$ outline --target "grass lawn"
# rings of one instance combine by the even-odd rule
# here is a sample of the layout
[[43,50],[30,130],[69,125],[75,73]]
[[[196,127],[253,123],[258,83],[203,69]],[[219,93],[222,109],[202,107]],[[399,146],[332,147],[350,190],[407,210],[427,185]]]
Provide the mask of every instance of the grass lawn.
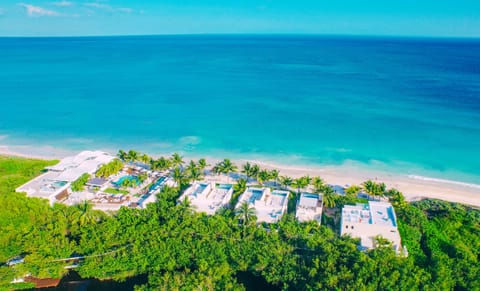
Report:
[[103,192],[111,194],[121,194],[125,195],[130,193],[129,192],[125,190],[112,188],[108,188],[103,191]]
[[0,193],[3,194],[14,192],[16,187],[20,186],[41,173],[44,168],[48,166],[54,165],[59,162],[55,160],[41,160],[22,158],[18,157],[4,156],[0,156]]

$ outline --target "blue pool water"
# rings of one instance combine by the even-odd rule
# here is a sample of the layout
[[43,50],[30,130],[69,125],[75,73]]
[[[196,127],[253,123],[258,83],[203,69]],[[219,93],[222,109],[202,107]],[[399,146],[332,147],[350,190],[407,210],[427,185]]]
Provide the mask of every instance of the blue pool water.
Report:
[[216,187],[219,189],[229,190],[230,189],[233,187],[231,184],[220,184]]
[[319,195],[318,194],[306,193],[302,193],[303,196],[307,198],[311,198],[318,199],[319,197]]
[[154,154],[178,151],[186,155],[261,159],[285,164],[340,165],[353,162],[372,168],[480,184],[480,40],[297,36],[149,36],[145,37],[67,38],[0,38],[0,144],[26,150],[25,146],[51,151],[52,147],[70,150],[134,148]]
[[150,191],[154,190],[157,186],[161,186],[164,182],[166,178],[164,177],[160,177],[155,183],[150,186],[149,191]]
[[137,177],[133,176],[124,176],[120,178],[115,182],[112,183],[118,186],[122,185],[123,181],[128,180],[126,179],[130,180],[134,180],[138,186],[140,183]]

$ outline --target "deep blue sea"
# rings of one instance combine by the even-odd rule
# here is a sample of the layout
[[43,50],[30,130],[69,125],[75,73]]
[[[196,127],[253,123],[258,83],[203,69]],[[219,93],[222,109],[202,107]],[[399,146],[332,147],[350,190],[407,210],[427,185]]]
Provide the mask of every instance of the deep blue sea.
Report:
[[402,173],[423,175],[480,184],[480,40],[456,39],[425,39],[358,37],[240,35],[194,36],[92,37],[76,38],[0,38],[0,144],[18,147],[55,148],[72,150],[134,148],[154,154],[178,151],[188,155],[262,159],[286,164],[339,165],[352,162]]

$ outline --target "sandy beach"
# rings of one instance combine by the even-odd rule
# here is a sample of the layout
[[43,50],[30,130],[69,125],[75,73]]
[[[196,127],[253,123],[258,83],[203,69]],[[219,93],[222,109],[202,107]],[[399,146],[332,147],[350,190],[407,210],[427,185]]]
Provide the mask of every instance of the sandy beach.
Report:
[[[318,166],[285,165],[259,160],[248,160],[251,163],[257,164],[262,168],[279,170],[281,176],[286,175],[294,178],[305,175],[314,176],[319,176],[327,182],[332,185],[346,186],[351,185],[359,185],[363,182],[370,179],[385,183],[388,188],[396,188],[404,194],[407,200],[412,201],[418,200],[424,198],[434,198],[452,202],[456,202],[470,205],[480,207],[480,185],[444,180],[414,176],[395,174],[379,171],[367,170],[363,168],[351,165],[329,166],[322,167]],[[46,148],[44,147],[32,151],[32,147],[18,148],[13,148],[4,145],[0,145],[0,155],[15,156],[42,159],[58,159],[69,155],[75,153],[70,151],[58,149],[51,147]],[[205,157],[209,164],[213,165],[221,159],[213,157]],[[248,161],[244,159],[232,161],[239,166]],[[200,158],[195,156],[185,156],[184,160],[195,159]],[[161,155],[152,154],[151,157],[157,157]]]

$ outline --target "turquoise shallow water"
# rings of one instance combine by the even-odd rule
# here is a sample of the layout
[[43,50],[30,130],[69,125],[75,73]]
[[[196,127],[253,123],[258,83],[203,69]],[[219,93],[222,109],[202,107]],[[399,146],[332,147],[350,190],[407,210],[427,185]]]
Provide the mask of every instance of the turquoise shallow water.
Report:
[[97,148],[115,149],[131,147],[152,153],[180,151],[188,155],[197,155],[261,158],[288,164],[340,165],[351,161],[386,170],[480,184],[480,40],[365,38],[302,36],[153,36],[147,37],[62,38],[0,38],[0,144],[9,145],[49,146],[74,150]]

